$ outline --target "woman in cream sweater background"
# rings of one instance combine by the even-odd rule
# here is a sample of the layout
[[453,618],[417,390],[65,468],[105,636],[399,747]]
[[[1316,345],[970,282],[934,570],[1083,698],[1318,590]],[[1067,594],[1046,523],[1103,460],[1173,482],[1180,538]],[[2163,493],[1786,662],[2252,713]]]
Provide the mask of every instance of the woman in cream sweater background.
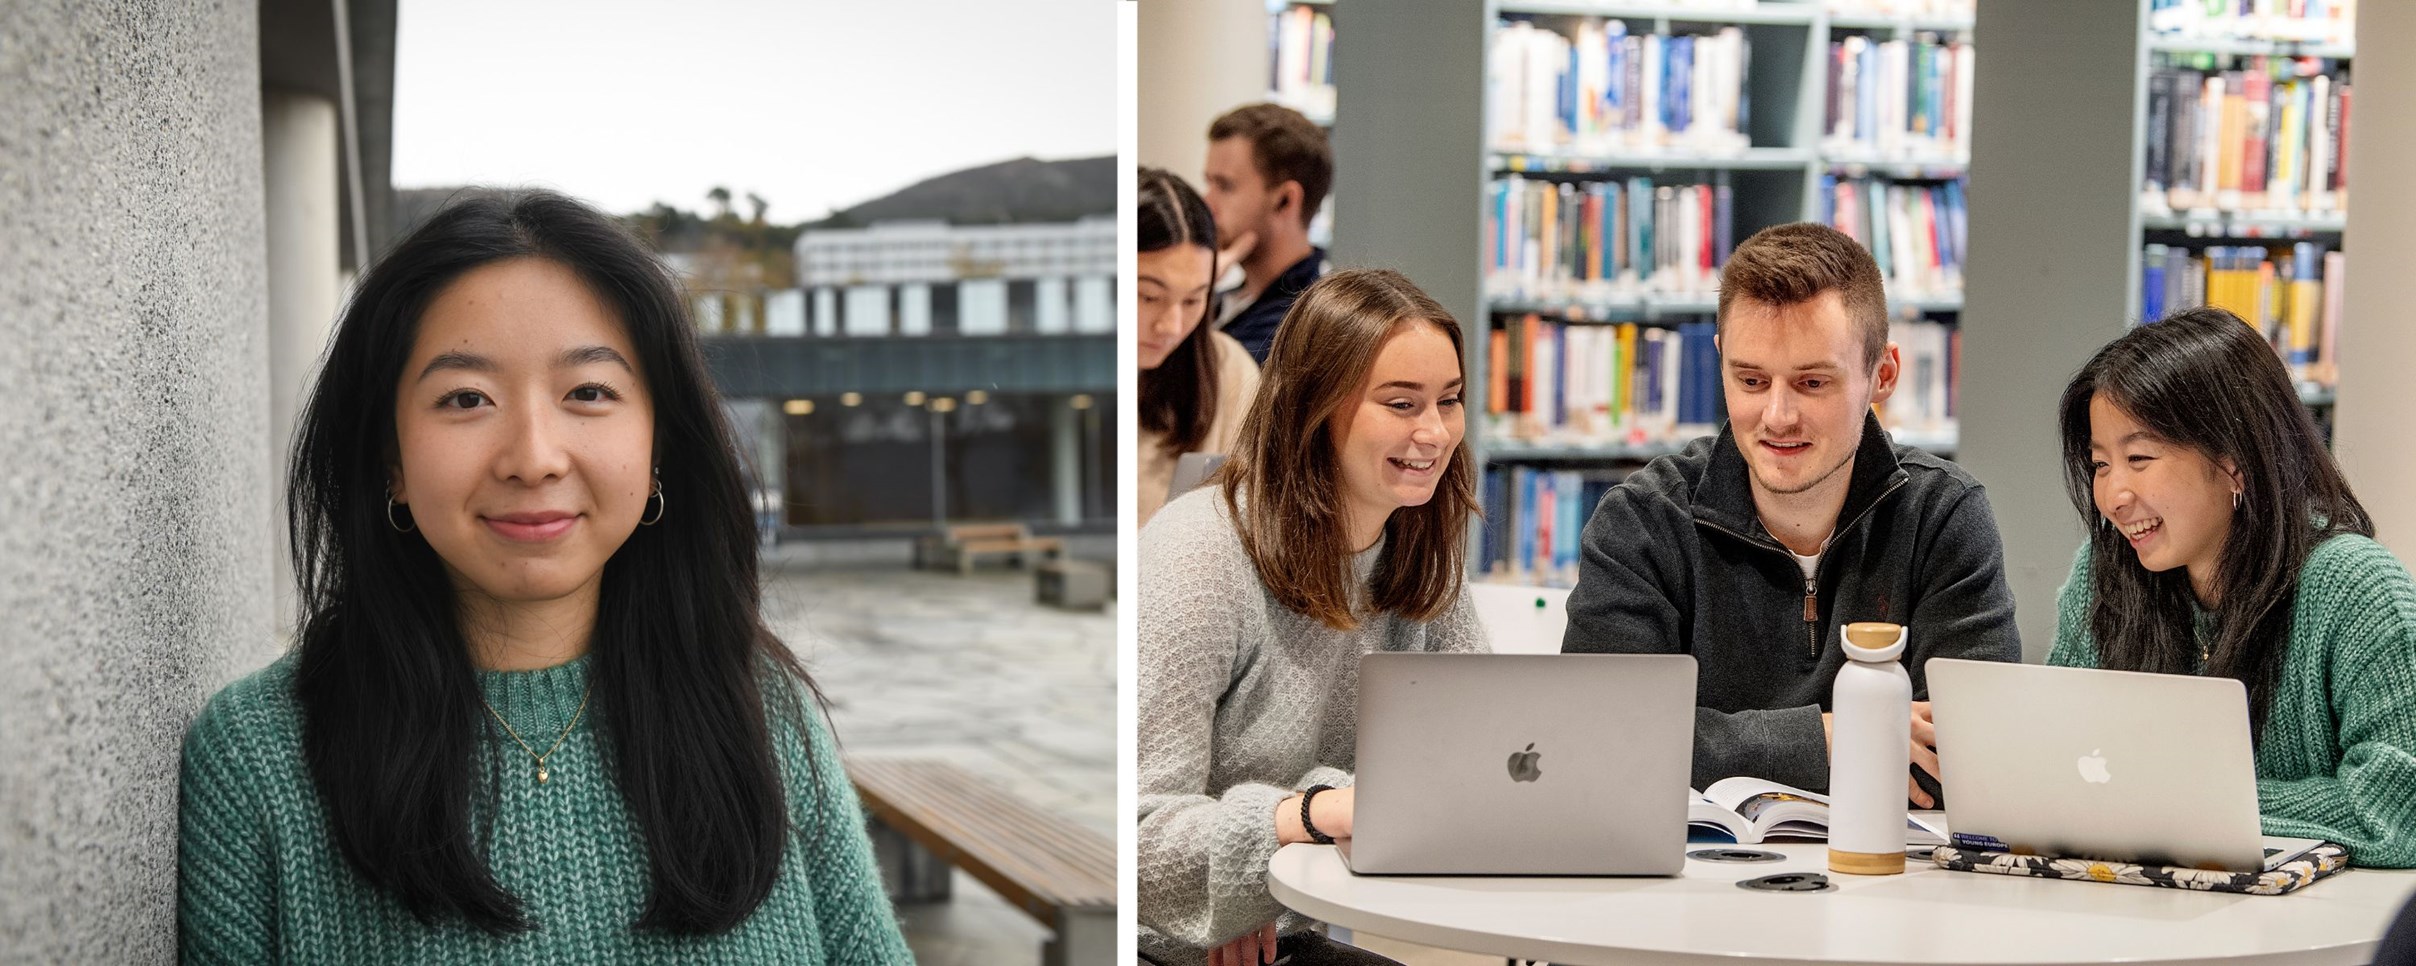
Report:
[[1165,502],[1179,456],[1187,452],[1229,453],[1258,382],[1258,368],[1239,342],[1205,324],[1217,259],[1216,227],[1204,201],[1185,181],[1162,169],[1144,167],[1139,170],[1137,218],[1138,258],[1136,296],[1139,308],[1140,428],[1136,527],[1145,525]]

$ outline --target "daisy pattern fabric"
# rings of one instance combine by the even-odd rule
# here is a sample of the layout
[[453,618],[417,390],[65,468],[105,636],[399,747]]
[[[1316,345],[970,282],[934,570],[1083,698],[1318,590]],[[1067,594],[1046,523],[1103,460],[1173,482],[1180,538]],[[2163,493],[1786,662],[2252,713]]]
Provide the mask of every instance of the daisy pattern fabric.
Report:
[[1950,846],[1938,847],[1931,856],[1935,865],[1954,871],[1979,872],[2255,895],[2288,894],[2349,867],[2348,850],[2342,845],[2326,842],[2291,861],[2264,872],[2235,872],[1962,849]]

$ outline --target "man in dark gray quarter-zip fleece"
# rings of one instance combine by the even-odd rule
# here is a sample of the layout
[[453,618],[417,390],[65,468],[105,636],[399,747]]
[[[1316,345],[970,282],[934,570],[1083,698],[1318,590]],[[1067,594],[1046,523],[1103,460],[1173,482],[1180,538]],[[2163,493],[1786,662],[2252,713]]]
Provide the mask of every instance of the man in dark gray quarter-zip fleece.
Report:
[[1696,787],[1741,774],[1825,792],[1828,780],[1831,689],[1843,659],[1837,628],[1854,621],[1907,624],[1910,643],[1902,658],[1913,685],[1911,802],[1919,808],[1937,804],[1935,737],[1929,721],[1924,662],[1936,656],[2018,661],[2020,649],[1997,529],[1981,485],[1954,464],[1891,441],[1870,410],[1894,391],[1899,368],[1898,348],[1888,341],[1885,297],[1876,263],[1859,243],[1828,227],[1803,222],[1763,230],[1738,247],[1721,272],[1717,340],[1728,420],[1719,434],[1647,464],[1605,495],[1583,531],[1580,578],[1567,603],[1566,653],[1692,653],[1700,664],[1692,777]]

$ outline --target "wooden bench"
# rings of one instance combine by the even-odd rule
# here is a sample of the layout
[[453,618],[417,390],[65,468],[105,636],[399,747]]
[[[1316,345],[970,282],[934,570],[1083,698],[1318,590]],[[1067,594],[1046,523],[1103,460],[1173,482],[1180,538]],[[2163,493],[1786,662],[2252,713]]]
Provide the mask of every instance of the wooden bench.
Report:
[[961,574],[970,574],[977,558],[984,556],[1010,556],[1019,566],[1032,556],[1044,554],[1053,560],[1063,555],[1063,541],[1058,537],[1034,537],[1024,524],[1009,522],[952,525],[917,548],[917,563],[922,566],[950,565]]
[[1040,809],[954,765],[938,760],[850,759],[846,768],[871,817],[874,848],[892,898],[905,903],[948,899],[949,866],[961,869],[1055,932],[1043,950],[1043,966],[1110,962],[1115,953],[1115,846],[1112,839]]

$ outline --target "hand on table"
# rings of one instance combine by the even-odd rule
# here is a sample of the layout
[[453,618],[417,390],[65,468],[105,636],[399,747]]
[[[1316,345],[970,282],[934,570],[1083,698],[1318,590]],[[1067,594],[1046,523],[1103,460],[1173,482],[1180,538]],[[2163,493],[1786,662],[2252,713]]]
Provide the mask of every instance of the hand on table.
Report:
[[1275,961],[1277,954],[1276,923],[1270,922],[1223,945],[1209,949],[1208,966],[1261,966]]
[[[1930,712],[1930,701],[1911,702],[1910,735],[1910,758],[1913,764],[1935,779],[1939,777],[1940,766],[1935,747],[1935,731]],[[1924,809],[1935,807],[1935,800],[1919,786],[1918,780],[1908,774],[1908,798],[1916,806]],[[1821,717],[1825,742],[1834,756],[1833,713],[1823,713]]]
[[1257,241],[1256,232],[1246,231],[1228,240],[1227,244],[1220,248],[1216,256],[1216,269],[1220,274],[1229,266],[1235,265],[1248,257],[1254,249]]

